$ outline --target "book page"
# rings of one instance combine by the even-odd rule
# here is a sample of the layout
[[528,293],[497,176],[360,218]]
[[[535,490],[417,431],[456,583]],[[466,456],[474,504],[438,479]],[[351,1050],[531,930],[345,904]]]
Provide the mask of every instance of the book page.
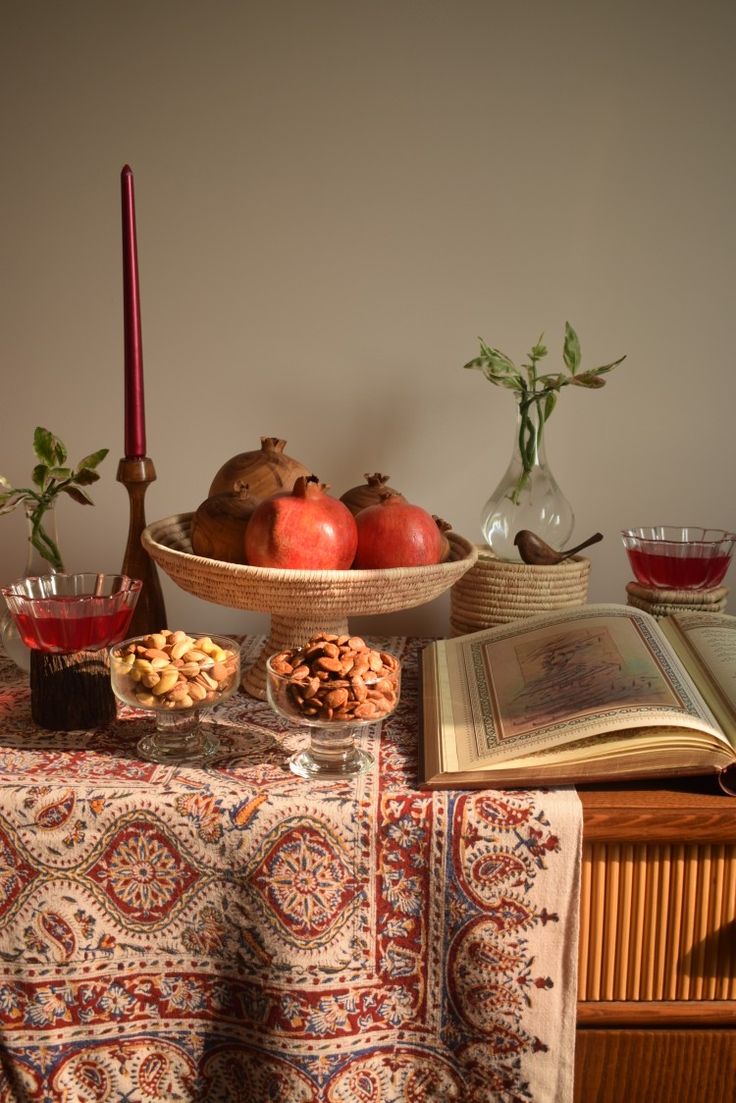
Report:
[[695,682],[716,716],[721,727],[731,743],[736,749],[736,617],[723,614],[699,613],[684,613],[675,615],[662,622],[661,627],[677,651],[691,668]]
[[723,739],[712,713],[652,617],[628,606],[591,606],[523,621],[439,643],[442,755],[444,768],[470,770],[610,732],[656,725],[698,729]]

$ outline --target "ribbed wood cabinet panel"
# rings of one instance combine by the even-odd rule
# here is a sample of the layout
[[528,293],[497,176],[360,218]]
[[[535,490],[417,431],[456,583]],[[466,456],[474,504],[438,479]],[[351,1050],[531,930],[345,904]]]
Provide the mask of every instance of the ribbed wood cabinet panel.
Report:
[[720,1030],[618,1030],[578,1029],[577,1034],[574,1103],[732,1103],[736,1094],[736,1031]]
[[657,844],[587,842],[582,849],[578,1001],[736,1001],[736,845],[663,843]]

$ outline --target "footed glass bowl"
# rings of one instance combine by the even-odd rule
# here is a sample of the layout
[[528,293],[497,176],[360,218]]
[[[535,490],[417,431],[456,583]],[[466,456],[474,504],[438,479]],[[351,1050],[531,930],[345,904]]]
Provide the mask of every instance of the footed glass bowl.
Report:
[[71,574],[56,573],[22,578],[1,590],[23,642],[29,648],[48,653],[63,654],[102,649],[121,639],[128,629],[142,586],[141,581],[123,575],[87,572]]
[[125,704],[155,714],[155,730],[142,738],[136,746],[142,758],[166,765],[197,764],[211,759],[219,749],[218,739],[200,726],[202,715],[230,696],[238,686],[240,671],[239,644],[225,636],[163,631],[126,640],[110,649],[110,673],[112,688],[117,698]]
[[327,634],[319,641],[312,640],[301,648],[271,656],[266,662],[267,698],[274,711],[295,725],[309,729],[310,743],[307,748],[294,754],[289,761],[290,771],[306,779],[331,779],[348,777],[368,772],[374,764],[373,756],[356,745],[355,738],[360,728],[383,721],[394,712],[399,700],[401,676],[400,660],[388,653],[372,651],[358,636],[350,639],[362,645],[359,655],[380,657],[372,669],[366,660],[365,671],[357,665],[356,653],[346,649],[351,667],[349,674],[339,671],[338,641],[348,639]]
[[662,525],[622,530],[622,539],[635,577],[641,585],[654,588],[676,590],[698,590],[717,587],[722,583],[729,566],[736,534],[723,530],[689,526]]

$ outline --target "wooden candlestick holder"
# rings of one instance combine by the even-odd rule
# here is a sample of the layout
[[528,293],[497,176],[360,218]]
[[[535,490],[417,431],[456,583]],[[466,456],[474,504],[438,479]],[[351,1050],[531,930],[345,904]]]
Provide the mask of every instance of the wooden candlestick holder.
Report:
[[125,485],[129,495],[130,515],[128,538],[121,572],[130,577],[140,579],[143,585],[129,629],[129,637],[158,631],[167,626],[164,601],[156,566],[142,545],[141,536],[146,526],[144,498],[148,485],[157,478],[153,462],[149,457],[120,459],[116,479]]

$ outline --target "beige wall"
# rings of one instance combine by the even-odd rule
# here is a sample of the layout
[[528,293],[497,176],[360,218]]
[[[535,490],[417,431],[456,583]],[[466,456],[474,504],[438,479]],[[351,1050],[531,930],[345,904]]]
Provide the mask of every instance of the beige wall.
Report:
[[[127,534],[127,496],[114,476],[123,445],[119,171],[128,160],[136,180],[149,453],[159,474],[146,499],[149,520],[197,507],[222,460],[275,434],[339,494],[370,470],[386,470],[407,495],[478,541],[480,508],[506,467],[513,429],[514,399],[460,366],[476,352],[478,335],[520,357],[542,330],[557,359],[566,317],[577,327],[587,363],[628,353],[604,391],[565,391],[549,425],[548,457],[577,514],[575,538],[602,529],[607,539],[593,551],[592,599],[622,600],[629,573],[617,531],[624,525],[675,522],[736,527],[733,489],[735,172],[733,51],[736,10],[730,3],[460,2],[99,2],[14,2],[4,4],[1,36],[3,271],[0,319],[3,373],[0,471],[21,484],[30,473],[32,427],[45,424],[68,442],[73,458],[109,445],[92,510],[64,501],[58,524],[69,569],[118,569]],[[163,580],[172,623],[215,630],[257,629],[265,618],[204,605]],[[24,559],[21,517],[0,519],[0,580],[20,574]],[[447,600],[382,622],[387,630],[444,633]]]

